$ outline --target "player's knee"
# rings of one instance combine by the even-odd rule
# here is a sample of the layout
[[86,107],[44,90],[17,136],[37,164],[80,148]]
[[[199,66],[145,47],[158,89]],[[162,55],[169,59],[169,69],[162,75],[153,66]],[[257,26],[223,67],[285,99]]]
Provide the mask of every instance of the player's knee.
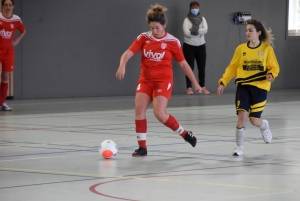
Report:
[[248,116],[247,115],[243,115],[239,114],[238,116],[238,120],[241,122],[246,122],[248,118]]
[[1,82],[8,83],[9,81],[9,73],[5,72],[2,72],[1,77]]
[[153,111],[154,115],[158,120],[159,121],[162,123],[165,123],[163,122],[167,121],[168,116],[167,115],[165,112],[155,110]]
[[261,124],[261,120],[256,118],[249,118],[250,122],[253,126],[260,126]]
[[142,107],[137,106],[136,108],[135,106],[135,113],[136,117],[140,117],[145,116],[146,109],[145,109]]

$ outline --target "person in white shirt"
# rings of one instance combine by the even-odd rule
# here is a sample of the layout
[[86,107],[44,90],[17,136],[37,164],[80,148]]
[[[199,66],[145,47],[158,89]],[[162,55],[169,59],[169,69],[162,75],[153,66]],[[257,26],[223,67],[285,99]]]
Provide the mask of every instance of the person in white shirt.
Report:
[[[194,69],[194,61],[196,60],[198,71],[198,78],[199,84],[202,88],[202,90],[195,93],[202,93],[207,95],[211,93],[206,89],[205,84],[205,77],[206,55],[206,51],[205,40],[204,35],[208,32],[208,28],[206,20],[200,13],[200,6],[198,2],[194,1],[190,3],[190,8],[186,18],[183,23],[184,40],[183,47],[183,52],[186,60],[190,66],[193,71]],[[186,75],[187,94],[192,95],[193,93],[192,84],[189,78]]]

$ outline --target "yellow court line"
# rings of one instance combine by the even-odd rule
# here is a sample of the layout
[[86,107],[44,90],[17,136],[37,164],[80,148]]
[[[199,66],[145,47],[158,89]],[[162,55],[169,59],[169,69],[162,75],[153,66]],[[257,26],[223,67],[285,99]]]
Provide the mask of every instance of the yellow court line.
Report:
[[12,171],[19,172],[19,171],[31,173],[44,173],[61,175],[72,176],[81,176],[94,177],[101,178],[105,177],[110,178],[132,179],[153,181],[162,182],[168,182],[194,184],[209,185],[213,186],[230,187],[240,188],[251,189],[265,190],[276,191],[292,192],[296,193],[300,193],[300,191],[299,190],[295,190],[281,189],[264,187],[256,186],[246,186],[231,184],[222,184],[206,182],[192,181],[179,180],[175,180],[167,178],[159,177],[160,178],[154,177],[147,177],[127,176],[106,175],[92,174],[91,174],[72,172],[65,172],[46,170],[40,170],[28,169],[10,168],[0,167],[0,171]]

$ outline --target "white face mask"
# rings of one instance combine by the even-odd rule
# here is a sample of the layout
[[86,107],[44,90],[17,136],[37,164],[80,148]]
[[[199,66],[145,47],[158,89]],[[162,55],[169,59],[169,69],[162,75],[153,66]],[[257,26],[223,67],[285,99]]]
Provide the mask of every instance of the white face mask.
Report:
[[193,10],[192,8],[190,12],[194,15],[196,15],[194,16],[198,15],[199,11],[199,9],[194,8]]

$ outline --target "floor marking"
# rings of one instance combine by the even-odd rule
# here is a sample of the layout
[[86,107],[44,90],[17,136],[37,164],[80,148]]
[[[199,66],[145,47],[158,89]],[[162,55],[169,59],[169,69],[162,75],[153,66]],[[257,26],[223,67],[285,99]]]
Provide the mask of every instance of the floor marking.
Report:
[[[237,188],[254,189],[265,190],[276,191],[280,191],[291,192],[300,193],[300,191],[298,190],[283,189],[277,188],[273,188],[257,186],[247,186],[232,184],[223,184],[219,183],[203,182],[195,181],[179,180],[175,180],[168,178],[164,178],[170,176],[172,177],[172,175],[163,175],[158,178],[157,177],[141,176],[125,176],[109,175],[89,174],[85,173],[69,172],[64,172],[48,170],[36,170],[32,169],[12,168],[0,167],[0,171],[9,171],[20,172],[37,173],[54,174],[59,175],[78,176],[82,176],[100,178],[104,178],[125,179],[135,179],[145,181],[150,180],[148,181],[167,182],[172,182],[190,184],[195,184],[206,185],[215,186],[232,187]],[[187,175],[192,176],[192,173]],[[162,174],[160,173],[155,173],[158,174]],[[182,175],[183,176],[187,174]]]
[[[55,117],[59,116],[66,117],[64,116],[83,115],[89,115],[94,114],[92,115],[103,114],[114,114],[116,113],[127,114],[128,110],[134,112],[134,109],[123,109],[121,110],[109,110],[103,111],[75,112],[55,113],[50,113],[45,116],[45,114],[13,114],[13,116],[0,116],[0,118],[7,119],[12,119],[17,117],[21,117],[24,118],[24,116],[31,117],[38,117],[42,116],[47,117]],[[225,104],[227,105],[222,105],[202,106],[195,106],[169,107],[168,110],[171,111],[185,110],[186,111],[198,109],[218,109],[220,108],[225,109],[229,107],[232,108],[234,104]],[[268,106],[282,106],[282,104],[291,105],[297,104],[300,102],[298,101],[286,101],[288,102],[272,103],[273,102],[268,103]],[[149,110],[147,110],[147,113],[152,113],[152,112],[149,107]],[[28,105],[25,103],[21,104],[15,104],[18,105]],[[63,104],[68,103],[66,102],[57,102]],[[87,101],[88,102],[98,102],[96,101]],[[46,104],[44,103],[34,103],[37,104]],[[117,100],[108,100],[111,101],[119,101]],[[46,103],[49,104],[54,104],[52,103]],[[104,101],[108,101],[106,100],[101,100]],[[185,98],[187,97],[183,97],[181,98]],[[72,104],[75,102],[71,102]],[[29,103],[27,104],[31,104],[33,103]],[[85,101],[83,101],[83,102],[87,102]]]
[[240,199],[251,197],[266,196],[280,194],[295,193],[291,191],[292,192],[284,192],[272,193],[262,194],[250,195],[242,196],[230,197],[217,199],[207,200],[205,201],[216,201],[225,200]]
[[111,196],[97,191],[96,188],[100,185],[101,185],[113,182],[120,181],[129,180],[127,179],[118,179],[120,180],[108,181],[104,182],[93,185],[89,188],[90,191],[96,194],[106,197],[113,198],[121,200],[133,201],[137,201],[139,200],[135,200],[123,198],[114,196]]
[[[256,195],[246,196],[242,196],[236,198],[254,197],[261,196],[278,194],[289,193],[295,193],[295,192],[299,193],[299,191],[282,189],[268,188],[252,186],[245,186],[226,184],[221,184],[202,182],[194,182],[178,180],[172,180],[168,178],[162,178],[160,179],[156,179],[153,181],[162,182],[169,182],[194,184],[209,185],[227,187],[242,188],[246,188],[262,190],[280,191],[284,191],[285,192],[272,193]],[[91,192],[92,192],[99,195],[112,198],[123,200],[127,200],[134,201],[136,200],[127,199],[109,195],[102,193],[96,190],[96,189],[99,185],[103,185],[108,183],[124,181],[125,180],[129,180],[126,178],[124,179],[120,179],[114,180],[98,183],[93,185],[89,188]],[[149,178],[149,177],[145,178],[138,178],[138,180],[149,180]],[[217,200],[224,200],[222,199],[214,199]],[[152,177],[150,180],[153,180]],[[224,198],[227,199],[231,199],[229,198]]]
[[99,155],[98,151],[97,153],[92,152],[94,153],[83,154],[69,155],[55,156],[43,157],[29,158],[13,159],[4,160],[0,160],[0,164],[2,162],[8,162],[19,161],[26,160],[24,161],[29,160],[34,160],[45,159],[58,158],[62,158],[72,156],[77,156],[92,155]]

